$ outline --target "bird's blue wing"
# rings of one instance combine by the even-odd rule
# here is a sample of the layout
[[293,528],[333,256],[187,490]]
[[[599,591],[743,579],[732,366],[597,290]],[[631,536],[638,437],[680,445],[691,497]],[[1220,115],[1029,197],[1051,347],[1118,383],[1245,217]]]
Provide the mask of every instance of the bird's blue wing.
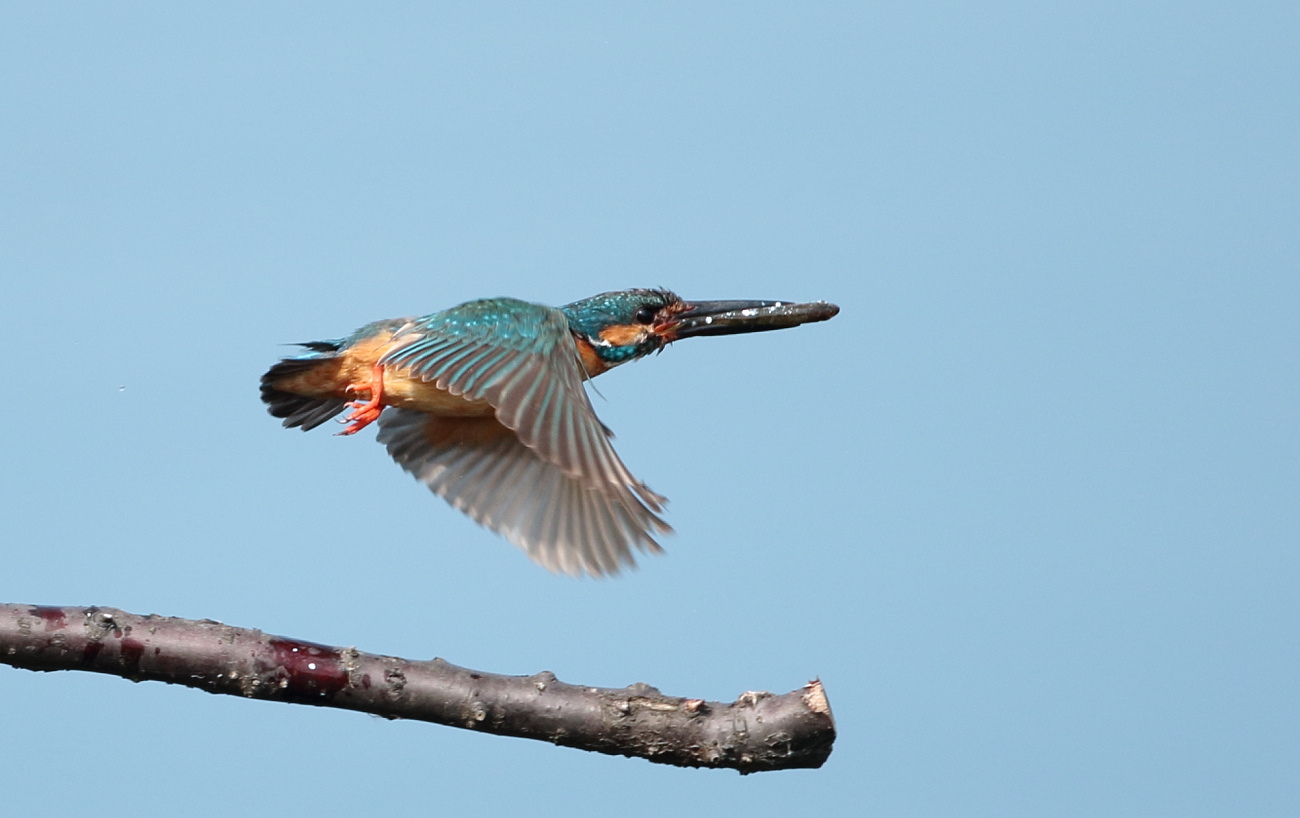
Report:
[[658,550],[649,532],[671,530],[658,516],[665,500],[636,479],[619,459],[584,390],[585,371],[564,314],[556,309],[513,299],[485,299],[413,321],[394,341],[395,347],[379,361],[469,400],[486,400],[495,409],[495,421],[515,434],[487,443],[448,442],[446,430],[456,426],[453,420],[431,432],[407,411],[388,411],[381,418],[380,440],[400,464],[452,504],[526,550],[535,560],[554,570],[606,573],[629,561],[631,546]]
[[382,364],[406,370],[413,376],[471,400],[485,400],[494,407],[498,420],[516,433],[525,444],[567,474],[598,490],[608,484],[629,486],[656,511],[663,498],[643,486],[622,463],[610,443],[608,430],[599,421],[583,386],[586,374],[565,316],[560,310],[510,298],[478,300],[413,322],[407,332],[413,339],[404,345],[400,336],[394,339],[395,349],[380,359]]

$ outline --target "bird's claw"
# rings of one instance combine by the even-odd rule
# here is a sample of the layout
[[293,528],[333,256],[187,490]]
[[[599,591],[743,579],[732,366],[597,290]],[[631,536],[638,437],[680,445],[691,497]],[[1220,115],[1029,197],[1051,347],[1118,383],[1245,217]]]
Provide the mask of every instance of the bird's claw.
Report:
[[336,434],[344,436],[352,435],[364,428],[379,418],[384,408],[375,402],[350,402],[345,405],[354,410],[339,421],[348,425]]
[[368,390],[370,397],[365,401],[349,401],[344,405],[353,411],[339,421],[347,425],[337,435],[346,436],[355,434],[379,418],[384,408],[382,401],[383,395],[382,367],[377,364],[373,367],[371,383],[366,385],[349,385],[345,390],[349,395]]

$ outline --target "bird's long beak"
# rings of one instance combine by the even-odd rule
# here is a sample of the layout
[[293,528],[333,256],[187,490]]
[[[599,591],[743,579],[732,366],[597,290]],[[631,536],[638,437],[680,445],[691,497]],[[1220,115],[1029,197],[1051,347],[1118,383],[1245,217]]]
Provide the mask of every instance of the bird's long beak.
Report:
[[672,340],[691,337],[734,334],[782,329],[830,319],[839,312],[838,306],[825,302],[797,303],[782,301],[761,301],[727,300],[688,302],[684,310],[675,314],[669,329]]

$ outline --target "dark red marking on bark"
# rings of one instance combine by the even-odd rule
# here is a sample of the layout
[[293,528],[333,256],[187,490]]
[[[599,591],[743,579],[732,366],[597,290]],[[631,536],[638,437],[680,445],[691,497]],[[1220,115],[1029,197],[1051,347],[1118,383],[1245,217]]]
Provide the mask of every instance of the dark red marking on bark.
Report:
[[120,652],[124,670],[131,675],[139,675],[141,662],[146,645],[141,641],[125,636],[120,643]]
[[31,606],[30,611],[31,615],[35,616],[42,620],[45,624],[45,631],[50,631],[61,630],[67,627],[66,616],[62,608],[54,606]]
[[366,673],[362,675],[361,682],[362,687],[367,690],[370,688],[371,684],[370,673]]
[[89,665],[93,664],[98,655],[103,648],[103,643],[99,641],[90,641],[85,646],[82,652],[82,665]]
[[277,673],[280,677],[283,690],[292,697],[307,699],[332,696],[345,688],[348,683],[348,675],[340,660],[340,652],[327,646],[306,642],[283,639],[271,639],[268,643],[274,653]]

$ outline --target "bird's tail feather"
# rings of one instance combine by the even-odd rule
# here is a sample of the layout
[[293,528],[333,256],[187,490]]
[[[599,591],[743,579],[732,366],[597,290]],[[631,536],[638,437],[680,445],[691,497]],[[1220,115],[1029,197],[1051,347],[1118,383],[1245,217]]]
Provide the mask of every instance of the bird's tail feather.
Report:
[[337,357],[338,345],[331,345],[326,342],[302,344],[314,350],[315,354],[283,359],[274,365],[262,376],[260,390],[262,399],[272,416],[283,419],[283,425],[287,428],[299,427],[306,431],[321,425],[341,412],[345,406],[345,400],[332,397],[317,398],[291,393],[277,388],[276,384],[286,378],[302,374],[318,366],[322,361]]

